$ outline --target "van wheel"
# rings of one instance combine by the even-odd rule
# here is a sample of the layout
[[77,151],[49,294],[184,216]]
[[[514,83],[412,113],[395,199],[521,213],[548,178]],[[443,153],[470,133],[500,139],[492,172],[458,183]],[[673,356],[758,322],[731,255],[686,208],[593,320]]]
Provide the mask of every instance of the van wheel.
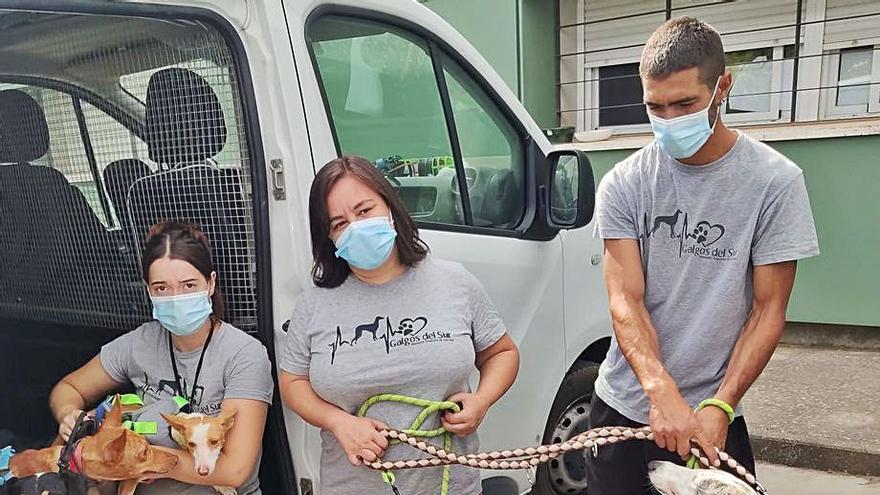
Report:
[[[544,444],[563,442],[587,430],[595,380],[598,376],[599,365],[592,362],[578,361],[565,377],[556,395],[545,430],[543,440]],[[537,471],[536,483],[533,491],[535,495],[587,494],[587,488],[584,451],[573,451],[541,465]]]

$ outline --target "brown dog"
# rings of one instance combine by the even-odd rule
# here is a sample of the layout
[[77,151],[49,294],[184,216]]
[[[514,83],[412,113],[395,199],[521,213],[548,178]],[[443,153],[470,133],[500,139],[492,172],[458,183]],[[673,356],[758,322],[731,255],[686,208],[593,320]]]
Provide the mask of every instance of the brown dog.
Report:
[[[105,481],[120,481],[118,488],[118,495],[132,495],[137,487],[138,483],[151,475],[167,473],[176,466],[179,457],[151,447],[144,437],[127,429],[122,426],[121,417],[122,410],[117,396],[116,404],[107,415],[98,432],[79,441],[71,460],[71,469],[92,480]],[[55,446],[43,449],[24,451],[15,455],[11,460],[9,466],[12,475],[18,478],[22,478],[44,473],[59,473],[58,461],[63,447]]]

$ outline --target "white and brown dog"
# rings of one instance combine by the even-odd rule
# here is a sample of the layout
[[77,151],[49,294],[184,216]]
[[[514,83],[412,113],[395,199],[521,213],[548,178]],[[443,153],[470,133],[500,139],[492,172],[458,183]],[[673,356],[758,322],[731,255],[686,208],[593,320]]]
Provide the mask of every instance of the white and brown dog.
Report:
[[667,461],[651,461],[649,465],[649,478],[654,488],[662,495],[757,495],[754,489],[744,482],[733,475],[724,471],[715,469],[690,469]]
[[[202,476],[212,475],[226,439],[226,433],[233,427],[236,410],[223,410],[219,415],[214,417],[196,413],[171,415],[161,414],[171,428],[171,436],[180,446],[188,451],[193,457],[197,473]],[[215,486],[215,490],[224,495],[236,495],[236,488]]]

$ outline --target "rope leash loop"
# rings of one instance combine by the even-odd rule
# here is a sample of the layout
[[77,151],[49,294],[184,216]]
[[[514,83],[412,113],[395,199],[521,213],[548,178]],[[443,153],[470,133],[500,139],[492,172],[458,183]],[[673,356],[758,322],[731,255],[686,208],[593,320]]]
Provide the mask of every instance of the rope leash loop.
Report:
[[[394,402],[422,408],[422,410],[407,429],[399,431],[408,438],[434,438],[442,436],[444,441],[443,450],[449,451],[452,446],[452,435],[442,426],[429,430],[422,430],[421,427],[432,414],[441,414],[446,411],[460,412],[461,408],[459,404],[447,401],[434,401],[396,394],[379,394],[369,398],[362,404],[357,413],[357,417],[365,417],[371,407],[382,402]],[[380,469],[384,483],[389,485],[395,495],[401,495],[395,484],[396,479],[391,469]],[[447,495],[450,481],[450,467],[447,463],[442,471],[441,495]],[[401,442],[388,436],[384,429],[380,433],[390,439],[389,446]],[[365,466],[368,462],[364,460]]]

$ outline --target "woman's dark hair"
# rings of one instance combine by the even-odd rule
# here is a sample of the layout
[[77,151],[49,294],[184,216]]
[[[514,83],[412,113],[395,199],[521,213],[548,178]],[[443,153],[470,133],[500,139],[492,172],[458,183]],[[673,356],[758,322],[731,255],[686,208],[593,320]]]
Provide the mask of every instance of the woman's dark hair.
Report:
[[[146,237],[144,251],[142,259],[142,275],[145,282],[149,285],[149,268],[158,259],[166,257],[185,261],[192,265],[208,280],[215,271],[211,256],[210,242],[200,228],[190,223],[175,221],[166,221],[155,224],[149,231]],[[224,318],[225,306],[221,292],[215,283],[215,289],[212,298],[213,317],[220,319]]]
[[428,247],[419,237],[418,229],[389,182],[372,163],[361,157],[346,155],[331,161],[319,170],[312,184],[309,199],[309,210],[312,252],[314,260],[312,275],[314,282],[318,287],[335,288],[342,284],[352,271],[346,261],[335,256],[336,247],[330,238],[330,221],[326,206],[326,200],[329,192],[340,179],[349,175],[357,179],[381,196],[390,210],[397,234],[395,243],[400,261],[410,268],[425,258],[428,252]]

